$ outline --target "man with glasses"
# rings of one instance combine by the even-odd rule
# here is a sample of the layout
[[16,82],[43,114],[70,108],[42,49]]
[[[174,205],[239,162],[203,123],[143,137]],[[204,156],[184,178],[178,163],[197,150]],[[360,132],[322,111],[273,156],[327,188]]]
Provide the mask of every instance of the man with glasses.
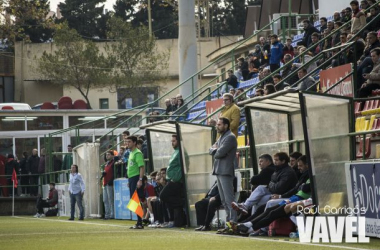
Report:
[[240,110],[238,106],[234,103],[234,98],[232,97],[234,96],[229,93],[225,93],[223,96],[224,108],[221,110],[220,117],[224,117],[228,119],[230,122],[230,129],[233,134],[237,137],[238,137],[238,130],[240,119]]

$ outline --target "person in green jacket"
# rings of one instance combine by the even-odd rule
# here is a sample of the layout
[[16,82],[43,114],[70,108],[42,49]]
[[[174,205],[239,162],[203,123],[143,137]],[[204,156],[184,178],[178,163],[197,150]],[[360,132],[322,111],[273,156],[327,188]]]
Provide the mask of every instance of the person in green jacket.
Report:
[[177,135],[172,135],[171,143],[174,151],[169,162],[169,165],[166,172],[167,185],[163,189],[160,194],[160,199],[167,204],[169,212],[169,222],[168,227],[174,227],[174,209],[183,207],[183,201],[182,197],[183,191],[183,181],[182,168],[180,160],[180,153],[178,145],[178,140]]

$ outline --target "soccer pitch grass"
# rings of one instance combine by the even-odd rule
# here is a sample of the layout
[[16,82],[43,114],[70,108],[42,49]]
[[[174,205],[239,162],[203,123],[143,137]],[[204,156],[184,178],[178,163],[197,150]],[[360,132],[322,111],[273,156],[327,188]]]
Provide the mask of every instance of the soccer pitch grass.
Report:
[[194,229],[153,229],[147,228],[143,230],[130,230],[129,227],[134,223],[130,221],[89,219],[82,221],[67,221],[67,217],[40,218],[24,217],[26,216],[19,217],[0,217],[0,249],[4,250],[13,249],[60,249],[65,250],[76,249],[80,250],[87,249],[100,249],[104,250],[119,249],[227,249],[253,249],[264,250],[275,249],[288,250],[306,249],[310,250],[319,249],[380,249],[380,240],[371,238],[369,244],[305,244],[294,241],[285,241],[281,238],[266,237],[252,238],[236,236],[228,236],[216,235],[215,232],[195,232]]

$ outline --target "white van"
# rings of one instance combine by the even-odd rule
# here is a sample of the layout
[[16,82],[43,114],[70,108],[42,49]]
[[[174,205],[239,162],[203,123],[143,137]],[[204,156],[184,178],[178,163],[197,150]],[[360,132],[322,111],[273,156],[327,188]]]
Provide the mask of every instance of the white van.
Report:
[[4,106],[9,106],[13,107],[14,110],[32,110],[29,104],[25,103],[0,103],[0,112]]

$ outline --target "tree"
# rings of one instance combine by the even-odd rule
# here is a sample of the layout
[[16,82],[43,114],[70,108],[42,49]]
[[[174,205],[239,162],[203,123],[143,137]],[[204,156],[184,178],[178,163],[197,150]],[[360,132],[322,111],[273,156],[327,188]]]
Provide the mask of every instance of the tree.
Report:
[[169,51],[161,53],[157,51],[155,38],[149,36],[149,30],[144,26],[140,26],[134,29],[131,24],[117,17],[112,17],[108,23],[108,39],[112,39],[114,42],[107,43],[105,47],[108,63],[108,68],[114,68],[109,72],[110,92],[118,92],[118,100],[119,106],[126,96],[124,89],[138,89],[142,92],[144,86],[152,87],[158,82],[166,79],[165,71],[167,73],[168,65]]
[[[169,4],[170,1],[166,0],[151,0],[152,28],[153,31],[155,31],[154,35],[159,39],[167,39],[178,38],[178,11],[176,2]],[[115,16],[123,19],[123,20],[131,22],[133,27],[136,28],[142,25],[147,26],[149,25],[148,20],[148,1],[146,0],[141,1],[135,0],[117,0],[114,6]]]
[[1,37],[8,40],[12,51],[15,41],[21,41],[32,42],[36,43],[45,42],[51,39],[54,26],[53,18],[47,18],[49,11],[49,4],[48,0],[27,1],[23,0],[0,0],[0,12],[4,21],[0,24],[0,29]]
[[109,69],[106,68],[107,65],[105,56],[99,52],[99,49],[94,42],[82,39],[76,30],[69,28],[67,23],[63,23],[57,27],[57,30],[54,36],[54,41],[57,49],[52,55],[44,52],[41,58],[39,59],[37,69],[45,79],[49,79],[53,84],[57,84],[63,86],[70,86],[78,90],[87,102],[89,108],[92,108],[88,97],[90,89],[104,86]]
[[65,2],[58,5],[61,11],[62,16],[63,18],[58,22],[67,22],[70,28],[75,30],[82,36],[86,38],[94,38],[98,37],[100,38],[104,38],[104,32],[101,32],[99,25],[103,17],[104,5],[99,5],[107,0],[65,0]]

